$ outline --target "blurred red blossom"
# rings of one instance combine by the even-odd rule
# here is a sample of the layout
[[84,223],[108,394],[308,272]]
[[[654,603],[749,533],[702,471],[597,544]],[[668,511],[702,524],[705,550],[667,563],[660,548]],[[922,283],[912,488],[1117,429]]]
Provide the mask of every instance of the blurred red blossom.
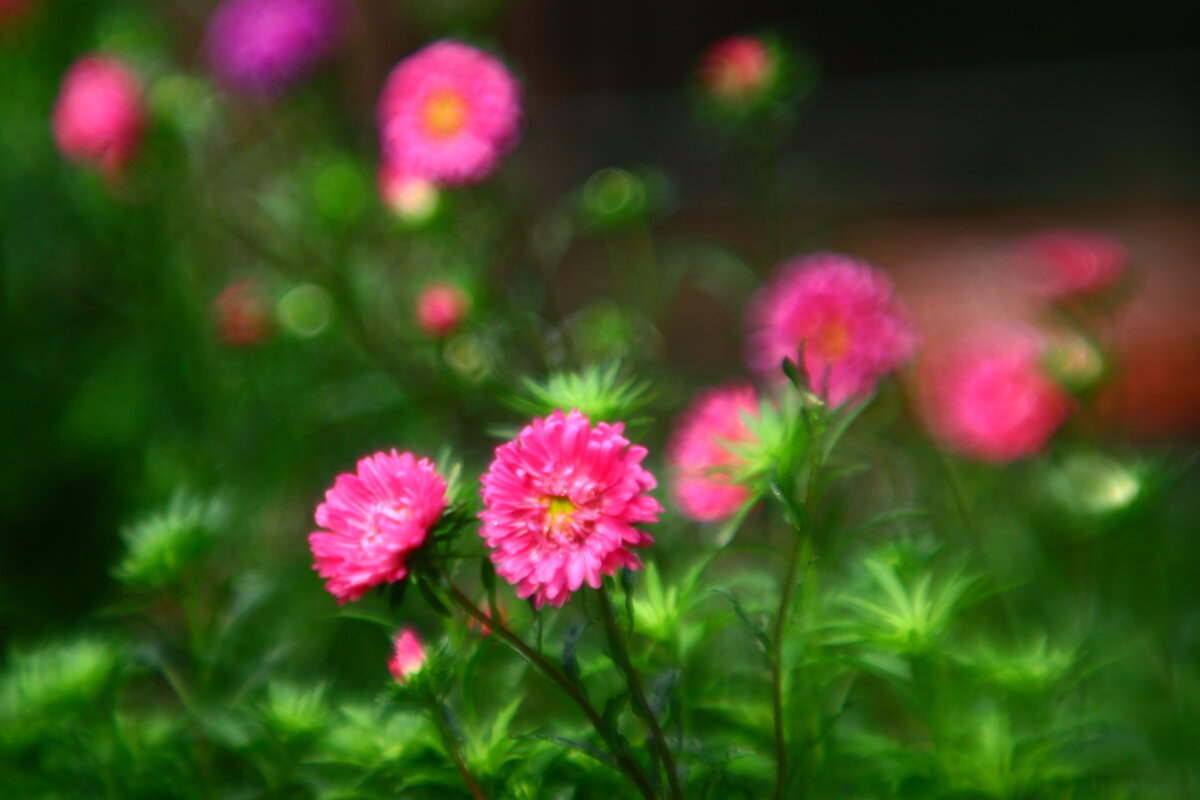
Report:
[[256,280],[242,279],[229,284],[213,301],[213,312],[219,337],[227,344],[237,347],[247,347],[257,344],[270,335],[272,328],[270,312],[262,288]]
[[745,465],[746,458],[737,451],[738,445],[754,441],[755,435],[746,424],[746,416],[757,417],[759,412],[757,394],[748,384],[730,384],[725,386],[707,389],[697,395],[678,423],[667,446],[668,459],[672,469],[672,497],[685,517],[698,521],[713,521],[730,517],[751,495],[750,489],[735,482],[732,471]]
[[1100,233],[1078,230],[1056,230],[1025,239],[1020,248],[1019,268],[1028,287],[1032,292],[1052,300],[1063,300],[1095,293],[1111,287],[1123,276],[1128,263],[1128,253],[1124,246],[1114,238]]
[[416,319],[419,326],[428,336],[436,338],[444,337],[458,328],[469,311],[470,299],[460,286],[452,283],[442,282],[428,285],[419,292],[416,301]]
[[402,683],[406,682],[423,668],[426,658],[424,645],[414,629],[406,626],[397,636],[394,642],[392,658],[388,662],[389,670],[396,681]]
[[128,66],[114,57],[103,55],[88,55],[76,61],[65,75],[52,115],[52,129],[58,148],[67,159],[91,165],[107,177],[118,177],[136,153],[145,127],[146,115],[139,80]]

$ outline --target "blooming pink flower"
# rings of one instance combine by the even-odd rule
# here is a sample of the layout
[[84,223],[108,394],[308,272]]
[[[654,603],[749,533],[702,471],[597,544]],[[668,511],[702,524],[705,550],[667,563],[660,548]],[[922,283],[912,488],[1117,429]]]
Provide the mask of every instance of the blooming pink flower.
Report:
[[814,390],[834,406],[869,393],[882,376],[904,364],[913,354],[916,336],[903,305],[894,295],[893,283],[882,271],[848,256],[831,253],[820,253],[790,261],[780,267],[770,284],[757,292],[749,307],[748,359],[753,369],[765,377],[779,382],[784,378],[780,367],[784,358],[798,359],[803,345],[804,362],[802,366]]
[[342,0],[225,0],[212,15],[208,28],[206,44],[208,61],[217,77],[230,89],[248,94],[275,95],[306,76],[333,53],[339,41],[345,19],[345,7]]
[[315,513],[316,523],[324,529],[310,534],[309,541],[315,560],[314,567],[327,582],[326,587],[340,604],[359,599],[373,586],[402,580],[407,574],[406,557],[425,541],[428,531],[447,505],[446,483],[428,459],[416,460],[411,453],[391,451],[374,454],[359,460],[355,474],[340,474]]
[[213,312],[216,319],[217,333],[224,342],[235,347],[247,347],[258,343],[268,336],[271,330],[270,314],[257,283],[253,280],[243,279],[230,284],[213,301]]
[[1039,451],[1067,416],[1071,405],[1064,392],[1043,373],[1040,360],[1045,346],[1037,333],[1021,326],[1002,326],[981,331],[967,337],[941,355],[929,358],[920,373],[922,401],[928,426],[935,437],[954,450],[984,461],[1007,462]]
[[57,146],[64,156],[73,161],[90,164],[109,177],[118,175],[135,154],[141,139],[145,122],[145,113],[139,81],[131,70],[118,59],[102,55],[92,55],[76,60],[65,77],[53,112],[52,127]]
[[1101,291],[1114,285],[1125,271],[1128,261],[1128,252],[1117,240],[1104,234],[1073,230],[1057,230],[1026,239],[1021,248],[1021,263],[1028,285],[1032,291],[1049,299],[1060,300]]
[[408,174],[442,183],[457,184],[477,182],[486,177],[518,140],[521,117],[519,85],[507,68],[492,55],[458,42],[445,40],[433,43],[401,61],[386,80],[377,112],[384,158]]
[[599,589],[603,575],[613,575],[620,566],[638,570],[643,565],[630,549],[653,544],[652,537],[633,526],[639,523],[655,522],[662,507],[649,493],[657,484],[653,476],[640,465],[647,453],[644,447],[633,445],[623,436],[623,424],[600,423],[592,427],[587,417],[576,409],[565,415],[561,409],[547,417],[535,419],[514,440],[499,447],[487,473],[482,477],[484,506],[481,531],[499,575],[515,586],[521,599],[533,596],[538,607],[547,603],[560,608],[584,582]]
[[745,457],[736,451],[737,445],[754,442],[755,436],[746,424],[745,416],[757,417],[759,413],[757,397],[753,388],[744,384],[733,384],[701,392],[695,399],[678,424],[668,444],[668,459],[673,469],[673,498],[686,517],[699,521],[712,521],[727,518],[749,499],[751,492],[747,487],[734,482],[732,471],[745,466]]
[[404,683],[423,668],[426,658],[425,649],[415,630],[411,628],[404,628],[395,639],[393,655],[388,664],[390,672],[396,681]]
[[457,328],[461,323],[469,308],[469,299],[464,291],[457,285],[450,283],[434,283],[419,291],[416,301],[416,317],[418,324],[427,335],[436,338],[443,337]]
[[703,57],[700,69],[700,79],[704,88],[718,99],[730,101],[742,101],[752,99],[760,94],[773,77],[776,68],[769,48],[760,37],[746,35],[739,35],[725,38],[712,45]]

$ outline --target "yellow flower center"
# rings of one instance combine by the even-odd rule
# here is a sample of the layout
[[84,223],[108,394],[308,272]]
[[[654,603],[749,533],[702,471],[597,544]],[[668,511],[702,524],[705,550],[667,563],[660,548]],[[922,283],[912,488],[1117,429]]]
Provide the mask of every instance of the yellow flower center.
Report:
[[457,134],[465,124],[468,110],[466,101],[460,93],[452,89],[440,89],[432,93],[426,101],[423,110],[425,129],[430,136],[442,139],[449,138]]
[[817,348],[817,353],[827,361],[832,362],[841,358],[849,351],[851,342],[849,327],[843,320],[835,319],[823,326],[815,338],[814,344]]
[[546,532],[552,538],[557,540],[569,535],[569,527],[574,515],[578,508],[570,499],[560,496],[548,496],[543,498],[542,503],[546,510]]

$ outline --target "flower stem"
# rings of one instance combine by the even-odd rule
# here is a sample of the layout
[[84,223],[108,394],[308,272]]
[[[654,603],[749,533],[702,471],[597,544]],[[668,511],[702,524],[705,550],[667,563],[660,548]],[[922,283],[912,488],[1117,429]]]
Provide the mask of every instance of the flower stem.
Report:
[[771,640],[770,666],[772,683],[773,711],[776,765],[776,779],[773,797],[777,800],[782,800],[788,770],[783,700],[781,655],[783,638],[792,590],[799,562],[802,543],[801,538],[797,533],[785,575]]
[[601,615],[606,631],[613,661],[625,676],[633,699],[646,723],[657,748],[661,755],[667,775],[671,796],[675,800],[683,800],[674,761],[664,735],[655,715],[648,703],[642,688],[640,677],[630,659],[612,609],[605,585],[603,581],[598,591],[600,599]]
[[635,784],[646,800],[657,800],[656,792],[642,767],[632,759],[616,739],[610,735],[599,714],[579,688],[541,654],[532,648],[498,619],[492,619],[481,610],[443,573],[444,580],[454,603],[481,624],[486,625],[497,635],[516,650],[542,675],[561,689],[583,712],[621,768]]
[[442,701],[431,694],[427,699],[433,716],[444,744],[460,776],[475,800],[488,800],[471,775],[463,758],[457,737],[454,732],[446,709]]

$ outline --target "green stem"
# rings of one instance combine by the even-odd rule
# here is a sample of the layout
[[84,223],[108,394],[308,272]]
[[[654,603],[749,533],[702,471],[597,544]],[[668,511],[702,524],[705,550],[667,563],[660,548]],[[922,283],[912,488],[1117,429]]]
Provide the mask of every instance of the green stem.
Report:
[[682,794],[673,758],[659,723],[644,694],[639,675],[630,659],[612,609],[606,587],[603,582],[598,590],[600,601],[602,621],[605,627],[613,661],[624,675],[631,692],[632,697],[647,725],[657,748],[661,755],[667,775],[671,796],[675,800],[682,800]]
[[433,717],[445,746],[461,778],[475,800],[488,800],[470,773],[461,752],[457,738],[454,733],[446,708],[440,699],[430,693],[427,699]]
[[770,668],[771,669],[776,766],[776,779],[773,797],[777,800],[782,799],[788,771],[782,683],[782,642],[791,601],[791,593],[799,563],[802,546],[801,537],[797,531],[785,575],[771,639]]
[[657,800],[656,793],[649,779],[638,763],[632,759],[616,739],[610,735],[599,714],[579,688],[549,661],[515,634],[499,619],[493,619],[480,609],[443,573],[443,578],[453,602],[482,625],[486,625],[498,636],[515,649],[544,677],[559,687],[583,712],[618,764],[636,785],[646,800]]

